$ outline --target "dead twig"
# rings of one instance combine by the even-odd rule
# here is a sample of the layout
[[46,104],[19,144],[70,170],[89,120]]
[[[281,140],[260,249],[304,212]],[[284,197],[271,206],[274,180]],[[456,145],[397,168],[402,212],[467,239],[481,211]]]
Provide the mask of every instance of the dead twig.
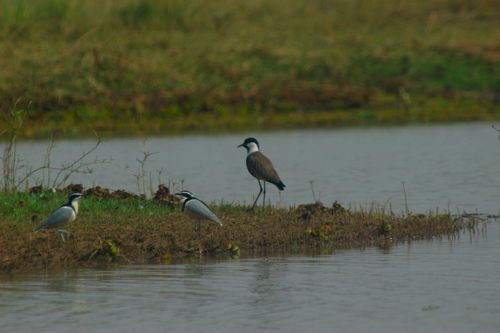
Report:
[[407,196],[405,188],[405,183],[406,182],[402,181],[402,185],[403,189],[404,199],[406,215],[410,215],[410,211],[408,205]]

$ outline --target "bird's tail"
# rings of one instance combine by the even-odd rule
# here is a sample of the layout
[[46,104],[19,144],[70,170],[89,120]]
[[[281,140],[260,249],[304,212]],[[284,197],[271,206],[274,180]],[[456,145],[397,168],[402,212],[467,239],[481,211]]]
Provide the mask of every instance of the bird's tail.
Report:
[[34,232],[36,232],[46,229],[46,227],[45,222],[43,222],[34,229]]
[[281,180],[277,185],[276,183],[276,185],[280,191],[283,191],[284,190],[286,186],[285,185]]
[[213,220],[215,222],[219,224],[220,227],[221,225],[222,227],[223,223],[216,215]]

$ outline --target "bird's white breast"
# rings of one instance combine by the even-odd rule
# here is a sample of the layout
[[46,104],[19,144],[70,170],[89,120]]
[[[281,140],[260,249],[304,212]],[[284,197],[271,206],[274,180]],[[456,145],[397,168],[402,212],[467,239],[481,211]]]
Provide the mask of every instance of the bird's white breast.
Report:
[[75,218],[77,213],[78,213],[79,207],[79,202],[77,201],[73,201],[71,204],[73,208],[75,213]]

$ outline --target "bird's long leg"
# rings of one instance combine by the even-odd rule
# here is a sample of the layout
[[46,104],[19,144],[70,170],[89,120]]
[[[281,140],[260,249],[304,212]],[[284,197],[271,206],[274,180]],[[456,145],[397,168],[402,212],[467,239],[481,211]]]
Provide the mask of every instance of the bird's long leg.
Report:
[[198,252],[199,250],[199,255],[202,256],[203,252],[201,237],[201,219],[197,219],[198,227],[198,242],[199,247]]
[[67,241],[66,240],[65,236],[63,235],[65,235],[69,236],[69,232],[65,230],[62,229],[58,229],[60,230],[57,230],[63,242]]
[[263,181],[263,208],[265,208],[265,204],[266,188],[266,183],[267,182]]
[[263,191],[263,189],[259,179],[257,179],[258,181],[259,186],[260,190],[258,195],[255,200],[252,207],[252,210],[254,210],[256,204],[258,199],[259,199],[260,196]]

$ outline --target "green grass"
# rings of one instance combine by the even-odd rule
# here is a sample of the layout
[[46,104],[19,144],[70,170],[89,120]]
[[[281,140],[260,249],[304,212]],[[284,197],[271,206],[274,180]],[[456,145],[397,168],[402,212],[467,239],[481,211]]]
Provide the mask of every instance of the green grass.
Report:
[[376,245],[387,247],[396,242],[441,236],[452,237],[465,228],[474,228],[476,222],[459,217],[432,214],[402,215],[377,210],[363,211],[351,211],[335,205],[329,208],[317,203],[288,208],[268,207],[251,212],[248,207],[223,203],[210,205],[224,223],[222,227],[210,222],[202,223],[200,232],[193,220],[177,208],[168,208],[154,201],[135,197],[123,199],[99,199],[90,194],[81,199],[80,211],[76,220],[64,227],[70,232],[70,238],[63,243],[53,229],[34,233],[35,227],[55,208],[65,202],[66,196],[60,193],[44,192],[33,194],[0,192],[0,271],[67,266],[80,266],[113,262],[126,263],[170,263],[173,259],[203,255],[218,255],[238,257],[241,252],[248,255],[253,252],[276,251],[283,253],[290,249],[328,249]]
[[[92,195],[85,195],[80,201],[80,207],[78,218],[94,220],[104,219],[113,223],[117,222],[121,218],[126,216],[127,219],[134,218],[160,217],[164,215],[181,217],[183,214],[179,207],[173,208],[151,199],[145,199],[137,197],[122,199],[107,198],[103,199]],[[16,192],[4,192],[0,191],[0,221],[8,221],[11,225],[40,223],[54,210],[67,202],[67,194],[61,192],[43,191],[38,193]],[[210,205],[217,207],[218,211],[236,216],[240,216],[247,213],[248,207],[220,202],[220,203]]]
[[[0,192],[0,220],[9,220],[12,224],[33,223],[39,223],[45,218],[54,210],[67,202],[67,194],[55,193],[49,191],[31,194],[23,192],[10,193]],[[81,199],[79,218],[99,219],[104,217],[109,218],[114,215],[118,217],[123,216],[135,216],[139,218],[147,216],[159,216],[163,214],[175,214],[175,210],[152,200],[128,199],[100,199],[93,196],[86,196]],[[177,215],[182,213],[177,209]]]
[[[174,126],[190,131],[190,125],[178,121],[194,114],[233,119],[233,128],[244,115],[292,114],[303,111],[348,112],[394,109],[404,113],[400,100],[402,88],[413,98],[466,99],[498,111],[494,94],[500,90],[499,55],[500,10],[494,0],[355,1],[337,0],[230,1],[226,0],[205,1],[159,0],[88,1],[64,0],[0,0],[0,112],[4,113],[19,97],[23,106],[30,104],[30,117],[34,128],[45,125],[66,128],[78,123],[80,133],[90,129],[114,131],[115,121],[124,128],[135,125],[144,130],[158,121],[164,129],[175,131]],[[462,118],[460,109],[450,118]]]

